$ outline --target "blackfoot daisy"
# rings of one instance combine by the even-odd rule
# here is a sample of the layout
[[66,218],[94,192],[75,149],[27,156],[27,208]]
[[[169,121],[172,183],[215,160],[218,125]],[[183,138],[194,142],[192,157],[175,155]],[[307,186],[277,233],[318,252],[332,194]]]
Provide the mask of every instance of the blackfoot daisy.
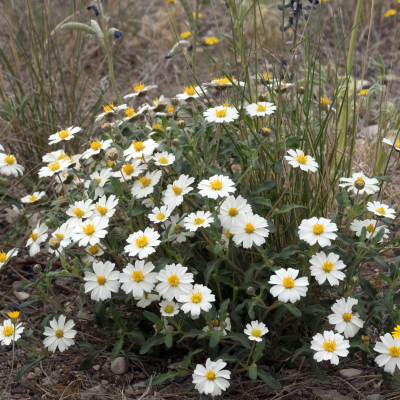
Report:
[[383,367],[385,372],[394,373],[397,365],[400,370],[400,339],[392,337],[389,332],[384,335],[380,337],[381,342],[377,342],[374,348],[375,352],[381,353],[375,360],[379,367]]
[[133,297],[142,297],[145,293],[151,293],[154,286],[157,281],[157,273],[153,272],[155,266],[150,262],[146,263],[146,265],[144,261],[137,260],[134,266],[128,262],[127,266],[123,270],[120,276],[120,281],[122,284],[121,288],[127,293],[132,293]]
[[159,239],[160,235],[151,228],[147,228],[143,231],[139,231],[132,234],[127,238],[127,244],[129,245],[125,246],[125,251],[131,256],[137,256],[141,259],[145,259],[151,254],[155,252],[155,248],[162,242]]
[[263,218],[257,215],[253,215],[251,212],[246,214],[238,215],[233,221],[231,228],[229,229],[229,233],[234,235],[233,238],[234,243],[238,245],[242,244],[243,248],[251,248],[253,244],[260,246],[265,242],[265,238],[269,236],[269,231],[266,227],[268,226],[267,221]]
[[120,272],[114,270],[115,264],[108,261],[104,262],[96,262],[92,265],[94,273],[89,272],[85,272],[84,280],[86,281],[85,286],[85,293],[91,293],[91,299],[97,301],[110,299],[112,295],[112,292],[118,292],[119,286],[119,280]]
[[268,283],[273,285],[270,290],[270,292],[274,297],[278,297],[278,300],[285,303],[289,302],[294,303],[302,298],[300,297],[305,297],[308,289],[308,277],[303,277],[296,279],[298,275],[299,271],[291,268],[286,269],[282,268],[278,270],[272,275]]
[[327,280],[331,286],[335,286],[339,285],[339,281],[342,281],[346,276],[343,272],[339,271],[343,269],[347,266],[339,259],[339,255],[332,253],[327,254],[323,252],[319,252],[312,256],[310,261],[311,267],[310,266],[311,275],[314,276],[320,286]]
[[323,247],[331,245],[331,240],[335,240],[337,236],[336,231],[338,231],[338,228],[336,224],[325,218],[312,217],[311,219],[306,219],[301,222],[298,233],[300,239],[306,241],[309,245],[313,245],[318,242],[321,247]]
[[201,393],[208,394],[215,396],[221,395],[230,385],[229,381],[231,372],[223,369],[227,364],[221,360],[217,360],[217,361],[213,363],[209,357],[206,362],[205,366],[198,364],[195,369],[193,375],[193,383],[195,384],[195,388]]
[[368,202],[367,207],[368,210],[372,212],[378,217],[383,217],[393,219],[396,217],[396,211],[388,206],[378,201],[374,201],[372,202]]
[[246,325],[246,329],[244,331],[245,334],[249,336],[249,340],[253,341],[257,341],[257,342],[262,341],[262,338],[260,338],[269,332],[269,330],[264,323],[257,321],[252,321],[251,323]]
[[228,196],[222,204],[220,208],[220,212],[218,217],[222,225],[225,229],[230,229],[234,220],[239,215],[247,214],[252,212],[252,208],[243,197],[239,195],[236,199],[234,196]]
[[189,293],[180,295],[177,300],[182,303],[181,310],[186,313],[190,312],[192,317],[198,317],[202,311],[207,312],[213,307],[211,303],[215,301],[215,296],[208,287],[203,285],[195,284]]
[[75,324],[73,320],[70,320],[65,324],[66,318],[64,315],[61,315],[57,321],[54,317],[50,322],[50,327],[45,327],[44,335],[47,336],[43,342],[44,346],[48,348],[48,351],[55,352],[58,346],[60,353],[66,350],[75,343],[73,339],[78,331],[72,329]]
[[17,177],[20,173],[22,175],[24,171],[23,167],[17,163],[16,159],[13,155],[0,153],[0,174],[7,176],[13,176]]
[[350,347],[349,341],[344,339],[345,338],[341,335],[332,331],[324,331],[323,334],[319,333],[316,334],[311,342],[311,349],[315,350],[316,352],[313,357],[317,362],[328,360],[334,365],[339,365],[339,357],[346,357],[349,352],[348,348]]
[[163,203],[173,209],[179,205],[183,202],[184,197],[183,196],[193,190],[193,187],[189,186],[196,180],[194,178],[187,175],[181,175],[178,180],[174,181],[172,185],[170,183],[164,192]]
[[88,220],[83,222],[79,225],[74,228],[74,234],[73,238],[75,241],[79,241],[79,246],[87,246],[89,243],[92,247],[97,244],[106,236],[107,232],[106,228],[108,227],[108,221],[96,216],[93,220]]
[[379,190],[378,181],[376,178],[368,178],[361,172],[357,173],[354,173],[351,178],[340,178],[340,181],[346,182],[338,185],[341,187],[347,188],[347,191],[352,191],[356,194],[363,194],[364,192],[368,194],[374,194]]
[[195,231],[199,228],[201,227],[206,228],[210,226],[214,221],[214,219],[209,211],[203,212],[205,211],[197,211],[196,213],[192,213],[188,215],[188,216],[184,218],[184,227],[189,230],[191,231]]
[[350,297],[346,299],[342,298],[337,300],[330,310],[334,313],[328,316],[329,322],[330,324],[335,325],[335,329],[338,333],[342,333],[346,338],[350,338],[355,336],[362,327],[363,327],[364,323],[357,312],[355,314],[352,310],[352,307],[357,304],[358,304],[358,300]]
[[292,167],[296,168],[300,167],[301,170],[306,171],[316,172],[319,166],[317,162],[315,162],[314,158],[308,155],[306,156],[303,151],[299,149],[295,150],[290,149],[286,152],[288,152],[289,156],[284,156],[284,157]]
[[204,179],[198,184],[199,194],[209,198],[216,199],[219,197],[225,197],[237,190],[234,186],[234,182],[226,176],[222,175],[214,175],[208,179]]

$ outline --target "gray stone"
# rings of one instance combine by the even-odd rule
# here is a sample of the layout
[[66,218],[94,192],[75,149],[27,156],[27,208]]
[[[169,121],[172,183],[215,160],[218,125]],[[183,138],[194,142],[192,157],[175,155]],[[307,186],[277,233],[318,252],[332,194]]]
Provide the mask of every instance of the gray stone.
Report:
[[342,369],[339,373],[343,378],[347,379],[351,378],[356,377],[362,374],[363,371],[358,369],[350,368],[348,369]]
[[354,400],[353,397],[344,396],[339,393],[338,391],[334,390],[330,390],[314,389],[312,392],[315,398],[315,400]]
[[106,380],[102,380],[101,383],[103,386],[106,386],[110,383]]
[[16,298],[20,301],[25,301],[31,296],[26,292],[20,292],[14,291],[13,293]]
[[123,357],[119,357],[112,361],[111,364],[111,370],[114,374],[119,375],[126,373],[129,367],[129,360],[127,360]]
[[144,388],[146,387],[145,382],[144,380],[143,382],[139,382],[132,385],[132,389],[134,390],[138,390],[139,389]]
[[386,397],[380,394],[371,394],[373,395],[369,395],[365,398],[368,400],[385,400],[386,398]]
[[94,398],[99,399],[106,399],[107,397],[108,396],[102,396],[107,394],[107,393],[106,389],[101,385],[97,385],[97,386],[91,388],[81,393],[81,398],[84,399]]
[[94,367],[93,365],[93,369],[96,371],[99,371],[100,367],[100,365],[96,365]]

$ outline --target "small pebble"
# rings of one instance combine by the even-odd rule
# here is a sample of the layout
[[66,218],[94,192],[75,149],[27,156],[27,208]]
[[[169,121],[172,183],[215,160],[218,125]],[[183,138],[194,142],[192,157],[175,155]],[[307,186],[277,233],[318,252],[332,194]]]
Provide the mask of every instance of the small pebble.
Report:
[[93,369],[96,371],[99,371],[100,367],[100,365],[96,365],[94,367],[93,365]]

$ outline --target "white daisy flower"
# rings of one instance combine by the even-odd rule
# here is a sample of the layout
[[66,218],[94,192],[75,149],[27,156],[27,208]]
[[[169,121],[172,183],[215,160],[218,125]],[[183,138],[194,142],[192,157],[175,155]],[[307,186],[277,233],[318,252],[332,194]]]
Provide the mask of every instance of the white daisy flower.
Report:
[[132,186],[131,191],[132,196],[134,196],[138,199],[145,197],[154,192],[154,187],[160,180],[162,173],[160,170],[155,170],[157,171],[149,172],[149,171],[143,176],[140,179],[136,180]]
[[339,255],[332,253],[327,254],[323,252],[319,252],[312,256],[310,261],[311,267],[310,266],[311,275],[315,277],[319,285],[322,285],[327,279],[331,286],[338,286],[340,281],[344,279],[346,275],[343,272],[339,271],[343,269],[347,266],[339,259]]
[[387,239],[388,237],[389,229],[388,229],[381,224],[380,224],[379,220],[367,219],[363,220],[355,220],[350,224],[350,228],[351,230],[357,232],[355,233],[358,238],[361,234],[361,232],[363,227],[366,227],[366,238],[369,239],[372,237],[376,236],[380,229],[384,228],[385,229],[385,233],[379,243],[383,242],[383,239]]
[[70,126],[72,127],[67,128],[49,136],[49,145],[50,145],[63,141],[68,141],[75,137],[74,136],[74,135],[82,130],[82,128],[78,127]]
[[318,242],[321,247],[323,247],[331,245],[331,240],[335,240],[337,236],[335,232],[339,230],[336,224],[327,219],[323,218],[312,217],[311,219],[304,219],[300,224],[298,233],[300,239],[306,241],[309,245],[313,245]]
[[0,251],[0,271],[2,268],[12,257],[17,256],[19,249],[17,248],[13,248],[13,249],[6,253],[4,251]]
[[164,299],[169,300],[178,299],[179,296],[184,294],[189,293],[192,288],[193,277],[193,273],[187,273],[188,268],[184,267],[180,264],[171,264],[164,267],[157,276],[157,279],[159,282],[155,289]]
[[73,320],[70,320],[65,324],[66,317],[62,314],[57,321],[54,317],[50,322],[50,327],[45,327],[44,335],[47,336],[43,342],[44,346],[51,352],[55,352],[58,346],[60,352],[67,350],[71,346],[75,344],[73,339],[77,333],[77,331],[72,329],[75,324]]
[[125,246],[125,250],[129,255],[133,257],[137,255],[141,259],[145,259],[151,254],[155,252],[155,248],[162,242],[159,239],[160,235],[154,229],[150,228],[146,228],[144,232],[140,231],[131,234],[127,239],[128,246]]
[[195,234],[195,232],[187,231],[183,231],[184,226],[183,228],[182,218],[178,215],[173,215],[175,216],[170,216],[169,220],[165,222],[165,225],[168,230],[169,225],[170,227],[168,233],[168,237],[171,238],[175,237],[175,241],[176,240],[180,243],[186,242],[187,237],[193,237]]
[[228,230],[232,227],[232,224],[238,215],[243,215],[248,213],[252,213],[252,208],[243,197],[239,195],[236,199],[234,196],[228,196],[222,204],[220,208],[220,212],[218,217],[223,227]]
[[203,112],[203,115],[207,122],[214,122],[219,123],[228,122],[232,122],[238,118],[239,114],[236,108],[223,106],[218,106],[216,107],[207,109],[207,110]]
[[104,112],[100,114],[95,117],[95,122],[96,122],[103,118],[105,115],[110,114],[116,114],[118,110],[126,109],[128,108],[126,104],[123,104],[119,106],[114,106],[114,104],[112,103],[110,103],[105,106],[103,106],[103,110]]
[[171,99],[164,97],[164,95],[161,95],[160,98],[155,98],[157,99],[153,100],[153,106],[149,106],[148,104],[148,110],[154,110],[155,112],[159,111],[163,111],[167,106]]
[[180,312],[179,304],[173,301],[165,300],[164,300],[159,303],[161,315],[164,317],[172,317]]
[[74,205],[70,205],[66,213],[70,218],[66,222],[71,229],[82,224],[83,220],[88,218],[92,216],[95,208],[95,205],[91,202],[93,201],[89,199],[85,201],[77,201]]
[[260,102],[256,103],[253,103],[248,105],[246,108],[247,113],[252,117],[257,116],[262,117],[268,115],[274,114],[274,113],[277,108],[273,103],[267,102]]
[[92,246],[88,246],[85,250],[86,252],[85,257],[84,255],[82,259],[86,264],[90,264],[95,261],[96,261],[96,257],[98,257],[105,253],[104,252],[97,244],[96,244]]
[[354,173],[351,178],[340,178],[340,181],[346,182],[338,185],[341,187],[347,188],[347,191],[352,191],[356,194],[363,194],[364,192],[368,194],[374,194],[379,190],[378,181],[376,178],[369,178],[364,175],[362,171],[358,173]]
[[15,326],[11,320],[12,319],[7,319],[9,320],[5,320],[4,319],[2,327],[0,324],[0,343],[3,345],[8,345],[12,343],[13,341],[17,341],[21,336],[24,330],[23,324],[19,323],[18,322]]
[[188,215],[188,216],[184,218],[184,227],[189,230],[191,231],[195,231],[199,228],[201,227],[206,228],[210,226],[214,221],[214,219],[209,211],[203,212],[205,211],[197,211],[196,213],[192,213]]
[[284,157],[292,167],[296,168],[300,167],[301,170],[306,171],[316,172],[316,171],[319,167],[318,163],[316,162],[315,161],[313,157],[309,156],[310,155],[305,156],[303,151],[299,149],[295,150],[290,149],[286,152],[288,152],[289,156],[284,156]]
[[291,268],[286,269],[282,268],[274,272],[276,273],[270,277],[270,281],[268,283],[273,285],[270,290],[270,292],[274,297],[278,297],[278,300],[285,303],[289,302],[294,303],[302,298],[300,297],[305,297],[308,289],[308,277],[303,277],[296,279],[298,275],[299,271]]
[[193,190],[193,187],[190,186],[196,179],[187,175],[181,175],[178,180],[174,181],[173,184],[169,184],[164,192],[163,203],[173,209],[182,203],[184,198],[183,196]]
[[181,310],[186,313],[190,312],[192,317],[198,317],[202,311],[207,312],[212,308],[211,302],[215,302],[215,296],[207,286],[196,284],[194,286],[188,294],[183,294],[178,297],[178,302],[182,303]]
[[145,292],[150,293],[154,287],[155,283],[157,283],[157,278],[156,280],[157,273],[153,272],[155,266],[150,262],[146,263],[139,260],[135,262],[135,266],[129,263],[127,265],[124,269],[120,276],[120,281],[122,290],[126,293],[132,293],[133,297],[137,297],[141,298]]
[[234,85],[239,86],[245,86],[245,82],[238,81],[233,77],[230,79],[225,76],[222,78],[212,80],[210,84],[206,85],[210,86],[223,90],[229,87]]
[[263,322],[256,321],[252,321],[251,323],[246,325],[246,329],[244,331],[245,334],[249,336],[249,340],[251,341],[255,341],[259,342],[263,340],[260,338],[269,332],[269,330]]
[[108,220],[104,220],[103,218],[97,217],[92,220],[88,220],[83,222],[79,225],[74,228],[74,241],[79,241],[79,246],[87,246],[89,243],[92,247],[96,244],[100,243],[100,239],[104,238],[107,234]]
[[381,354],[375,358],[375,362],[377,363],[379,367],[383,367],[384,371],[394,374],[396,367],[400,369],[400,338],[397,339],[391,336],[390,333],[386,333],[385,335],[380,337],[381,342],[377,342],[374,348],[375,351]]
[[62,150],[58,150],[48,153],[42,157],[43,162],[50,163],[54,163],[54,162],[63,160],[67,161],[69,158],[69,156],[63,152],[65,151],[61,149]]
[[5,149],[0,143],[0,151],[5,151]]
[[133,85],[134,91],[134,92],[125,96],[124,97],[124,98],[139,97],[144,97],[147,93],[148,91],[152,89],[157,88],[157,85],[151,85],[145,86],[145,85],[142,81],[141,83]]
[[142,205],[143,205],[148,208],[151,209],[155,207],[155,198],[153,196],[149,195],[147,199],[143,200],[142,201]]
[[167,152],[167,151],[163,151],[165,152],[157,153],[152,157],[155,162],[155,165],[160,166],[167,166],[173,164],[175,160],[175,156],[172,154]]
[[199,194],[209,198],[216,199],[219,197],[225,197],[232,193],[236,191],[236,189],[234,186],[234,182],[229,178],[225,176],[221,175],[215,175],[207,179],[203,180],[198,184]]
[[211,322],[212,326],[212,330],[207,324],[202,330],[208,333],[211,335],[213,334],[213,331],[221,331],[223,332],[223,336],[227,336],[227,332],[231,330],[231,321],[229,317],[228,316],[222,324],[218,319],[213,319]]
[[41,168],[38,173],[39,178],[40,177],[51,177],[55,174],[57,174],[61,173],[67,169],[70,163],[69,159],[67,158],[66,158],[59,161],[56,161],[52,163],[50,163],[46,166]]
[[60,252],[71,243],[71,237],[73,234],[73,229],[66,223],[64,223],[51,234],[51,236],[58,239],[60,243],[60,247],[56,250],[52,249],[49,246],[49,252],[53,254],[58,254],[58,252]]
[[221,241],[217,243],[221,244],[222,241],[224,241],[223,245],[225,249],[229,248],[230,240],[229,240],[231,236],[233,239],[234,235],[228,230],[225,230],[221,236]]
[[245,248],[252,248],[253,243],[259,246],[265,243],[265,238],[269,236],[269,230],[266,228],[268,224],[266,220],[258,215],[254,215],[250,213],[238,215],[233,221],[231,228],[229,230],[230,233],[234,235],[233,240],[237,246],[241,244]]
[[125,163],[122,167],[121,165],[121,170],[116,171],[113,176],[117,178],[120,178],[120,182],[128,181],[129,180],[134,177],[136,177],[143,173],[143,172],[147,170],[147,164],[142,163],[142,160],[135,160],[131,163],[125,162]]
[[35,192],[31,195],[28,195],[22,198],[21,197],[21,202],[26,203],[33,203],[39,200],[44,196],[45,196],[45,192]]
[[23,210],[21,210],[17,207],[14,205],[12,205],[12,208],[9,208],[5,210],[5,214],[3,214],[5,217],[6,221],[10,224],[14,222],[19,216],[23,214]]
[[394,146],[394,150],[398,152],[400,151],[400,139],[398,138],[390,137],[392,138],[384,138],[383,137],[382,142],[391,145],[389,146]]
[[99,154],[101,150],[105,150],[109,148],[112,144],[112,140],[111,139],[103,141],[99,141],[98,139],[94,140],[90,143],[90,148],[85,151],[82,155],[82,159],[87,159],[93,156],[94,155]]
[[212,362],[209,357],[206,362],[205,367],[203,365],[197,364],[193,374],[193,383],[195,384],[195,388],[202,394],[203,393],[207,395],[217,396],[222,394],[222,391],[225,391],[230,385],[229,381],[231,373],[227,370],[222,370],[227,364],[221,360],[217,360],[216,362]]
[[30,249],[29,253],[32,258],[35,255],[40,252],[40,244],[46,240],[49,234],[45,233],[48,229],[47,225],[44,223],[40,224],[39,222],[38,224],[30,236],[26,244],[26,246],[30,246]]
[[195,87],[191,86],[189,87],[184,87],[184,90],[182,94],[177,94],[175,97],[179,100],[190,101],[196,98],[198,98],[202,95],[207,93],[207,91],[206,87],[202,87],[198,86]]
[[0,153],[0,174],[7,176],[13,176],[17,177],[19,174],[23,175],[24,169],[23,167],[16,162],[16,158],[12,155],[8,154],[4,154]]
[[364,323],[357,312],[355,314],[352,310],[352,307],[358,303],[358,300],[350,297],[346,299],[343,298],[336,300],[335,304],[331,307],[333,314],[329,315],[328,318],[330,324],[335,325],[335,329],[338,333],[342,333],[346,338],[350,338],[355,336],[362,327],[363,327]]
[[148,215],[149,220],[155,223],[155,224],[160,223],[165,221],[169,218],[171,213],[173,210],[170,209],[166,206],[161,206],[160,208],[158,207],[153,208],[152,213]]
[[110,195],[108,198],[104,196],[97,200],[96,207],[93,211],[93,213],[90,217],[90,219],[95,219],[93,218],[98,217],[109,220],[114,214],[116,211],[116,205],[117,207],[119,201],[118,198],[117,199],[115,195]]
[[161,296],[153,294],[145,293],[144,293],[142,297],[134,297],[134,298],[137,302],[137,304],[136,305],[141,308],[145,308],[149,305],[154,301],[159,301],[161,297]]
[[133,107],[131,107],[129,108],[124,110],[125,117],[121,120],[123,121],[120,120],[115,123],[111,123],[112,126],[116,124],[119,126],[121,123],[126,122],[133,122],[137,121],[141,114],[143,114],[147,109],[147,107],[141,107],[136,113]]
[[125,157],[127,161],[133,158],[137,159],[138,158],[146,156],[152,156],[152,155],[157,147],[158,147],[158,143],[156,142],[152,139],[147,139],[149,140],[141,141],[135,141],[130,145],[128,149],[124,150],[123,154]]
[[330,360],[332,365],[339,365],[339,357],[346,357],[349,352],[348,348],[350,347],[349,341],[343,339],[345,338],[341,335],[332,331],[324,331],[323,334],[319,333],[316,334],[311,342],[311,349],[315,350],[316,352],[313,357],[318,363],[325,360]]
[[104,185],[108,182],[110,177],[114,174],[111,168],[107,168],[105,169],[101,169],[100,171],[96,171],[92,174],[90,176],[91,180],[86,180],[85,184],[85,188],[89,188],[92,179],[97,181],[97,187],[95,188],[94,199],[96,199],[104,195]]
[[279,91],[284,92],[290,87],[294,85],[291,83],[286,83],[277,79],[275,79],[272,84],[265,85],[268,86],[266,87],[276,90],[274,91]]
[[396,211],[388,206],[378,201],[374,201],[372,202],[368,202],[367,207],[368,210],[372,212],[379,217],[384,217],[388,218],[393,219],[396,217]]
[[97,301],[110,299],[112,295],[112,292],[117,293],[119,289],[120,281],[119,283],[120,272],[114,270],[115,264],[108,261],[104,262],[94,262],[92,266],[95,273],[89,272],[85,272],[84,280],[86,281],[85,286],[85,293],[91,292],[91,299]]

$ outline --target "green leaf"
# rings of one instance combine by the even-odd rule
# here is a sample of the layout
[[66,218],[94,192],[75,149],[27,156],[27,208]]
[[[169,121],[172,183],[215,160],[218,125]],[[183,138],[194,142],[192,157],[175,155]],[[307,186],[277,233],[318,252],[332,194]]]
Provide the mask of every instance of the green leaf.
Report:
[[264,205],[270,208],[274,207],[273,206],[272,203],[270,199],[267,199],[263,197],[256,197],[251,200],[257,204],[259,204]]
[[150,312],[146,311],[143,314],[146,318],[152,322],[159,328],[164,329],[165,327],[164,323],[161,320],[158,316]]
[[215,348],[219,343],[219,342],[223,335],[223,331],[219,330],[213,330],[211,338],[209,345],[210,348]]
[[111,361],[115,360],[117,357],[122,348],[124,343],[124,339],[122,338],[120,338],[115,344],[111,353],[110,360],[111,358]]
[[38,358],[38,359],[26,361],[24,366],[18,370],[18,371],[13,380],[14,382],[18,382],[20,380],[27,370],[31,368],[35,365],[41,361],[46,357],[44,356],[42,356]]
[[246,348],[251,350],[251,346],[248,339],[248,336],[242,333],[231,332],[224,338],[229,338],[239,342]]
[[219,259],[207,263],[207,267],[204,273],[204,277],[205,285],[208,285],[211,273],[213,272],[215,268],[219,263],[223,261],[223,259],[219,258]]
[[255,364],[251,364],[253,365],[250,365],[248,369],[250,378],[252,380],[256,380],[257,378],[257,365]]
[[141,345],[146,341],[144,335],[139,331],[134,330],[129,333],[129,334],[135,341]]
[[364,293],[373,300],[375,300],[377,292],[376,288],[373,287],[369,281],[364,278],[359,277],[359,283]]
[[327,311],[326,309],[319,304],[314,304],[316,305],[311,305],[304,308],[303,311],[304,314],[321,313],[326,313]]
[[120,197],[125,197],[125,193],[123,189],[119,180],[120,179],[118,179],[114,177],[110,177],[109,179],[111,184]]
[[304,353],[305,354],[313,354],[313,350],[310,349],[310,344],[306,343],[300,348],[296,350],[291,359],[291,363],[293,363],[299,355]]
[[116,305],[112,302],[110,305],[112,316],[115,323],[118,329],[120,329],[124,327],[124,323],[122,321],[118,310]]
[[383,236],[385,233],[385,228],[381,228],[372,239],[371,241],[374,246],[376,246],[383,237]]
[[253,364],[255,364],[262,358],[264,349],[266,344],[266,343],[265,339],[262,339],[262,341],[258,342],[257,343],[254,350],[253,357]]
[[94,363],[96,360],[100,355],[107,347],[107,346],[102,349],[88,354],[83,361],[79,366],[78,371],[82,371],[89,370],[94,364]]
[[223,322],[227,317],[227,313],[228,307],[230,303],[230,299],[228,297],[220,306],[220,308],[218,312],[219,320]]
[[204,350],[203,348],[199,348],[195,350],[188,353],[188,355],[184,357],[184,365],[187,369],[188,368],[191,362],[193,356],[201,352],[204,352]]
[[[155,376],[151,382],[152,385],[156,385],[164,382],[167,380],[171,380],[178,376],[187,372],[188,371],[183,370],[176,372],[169,370],[167,373],[163,374],[159,374]],[[145,383],[146,386],[148,386],[150,382],[150,380],[147,380]]]
[[132,210],[131,216],[132,218],[140,215],[143,214],[149,210],[146,208],[147,207],[142,205]]
[[302,315],[301,311],[295,306],[293,304],[289,303],[284,303],[283,306],[291,312],[296,318],[300,318]]
[[165,344],[167,348],[171,348],[173,345],[173,338],[170,332],[168,332],[165,336]]
[[307,207],[295,204],[291,204],[289,205],[283,205],[281,209],[276,212],[274,212],[275,215],[280,214],[286,213],[289,212],[294,209],[301,208],[305,208]]
[[270,190],[274,188],[276,186],[277,182],[276,180],[270,180],[272,181],[267,181],[261,184],[257,185],[257,189],[252,191],[251,194],[254,194],[259,193],[265,190]]
[[323,368],[321,363],[316,362],[316,361],[313,357],[309,357],[308,360],[309,363],[314,373],[320,381],[325,381],[326,379],[326,374],[324,369]]
[[359,298],[357,298],[358,302],[355,306],[354,304],[354,309],[357,311],[361,319],[365,321],[366,319],[366,314],[364,302]]
[[371,177],[371,179],[374,178],[379,179],[386,182],[392,182],[392,179],[388,176],[384,175],[380,173],[376,175]]
[[24,282],[20,285],[17,287],[16,291],[19,292],[26,291],[24,290],[31,286],[35,284],[36,284],[37,281],[35,280],[29,280]]
[[350,342],[350,347],[353,348],[357,348],[361,350],[362,351],[369,353],[370,350],[367,347],[360,339],[359,341],[355,342]]
[[140,354],[146,354],[149,350],[150,348],[154,346],[163,344],[165,341],[165,335],[161,333],[157,333],[157,334],[153,336],[147,341],[143,344],[140,350]]
[[282,387],[278,380],[273,377],[270,373],[260,368],[258,368],[257,373],[258,377],[263,380],[266,384],[274,390],[278,390],[282,389]]
[[393,310],[393,300],[395,293],[393,290],[387,289],[384,292],[384,303],[388,312],[391,313]]
[[203,335],[205,332],[201,330],[195,329],[191,329],[189,332],[182,336],[178,343],[185,339],[186,338],[196,338],[200,335]]
[[366,227],[364,226],[363,225],[360,236],[359,237],[360,242],[365,242],[367,233]]
[[20,308],[24,308],[35,302],[39,301],[42,298],[38,297],[33,297],[35,298],[31,298],[27,300],[20,305]]
[[88,190],[88,197],[93,200],[94,198],[95,191],[98,186],[98,183],[96,179],[93,179],[90,183]]

